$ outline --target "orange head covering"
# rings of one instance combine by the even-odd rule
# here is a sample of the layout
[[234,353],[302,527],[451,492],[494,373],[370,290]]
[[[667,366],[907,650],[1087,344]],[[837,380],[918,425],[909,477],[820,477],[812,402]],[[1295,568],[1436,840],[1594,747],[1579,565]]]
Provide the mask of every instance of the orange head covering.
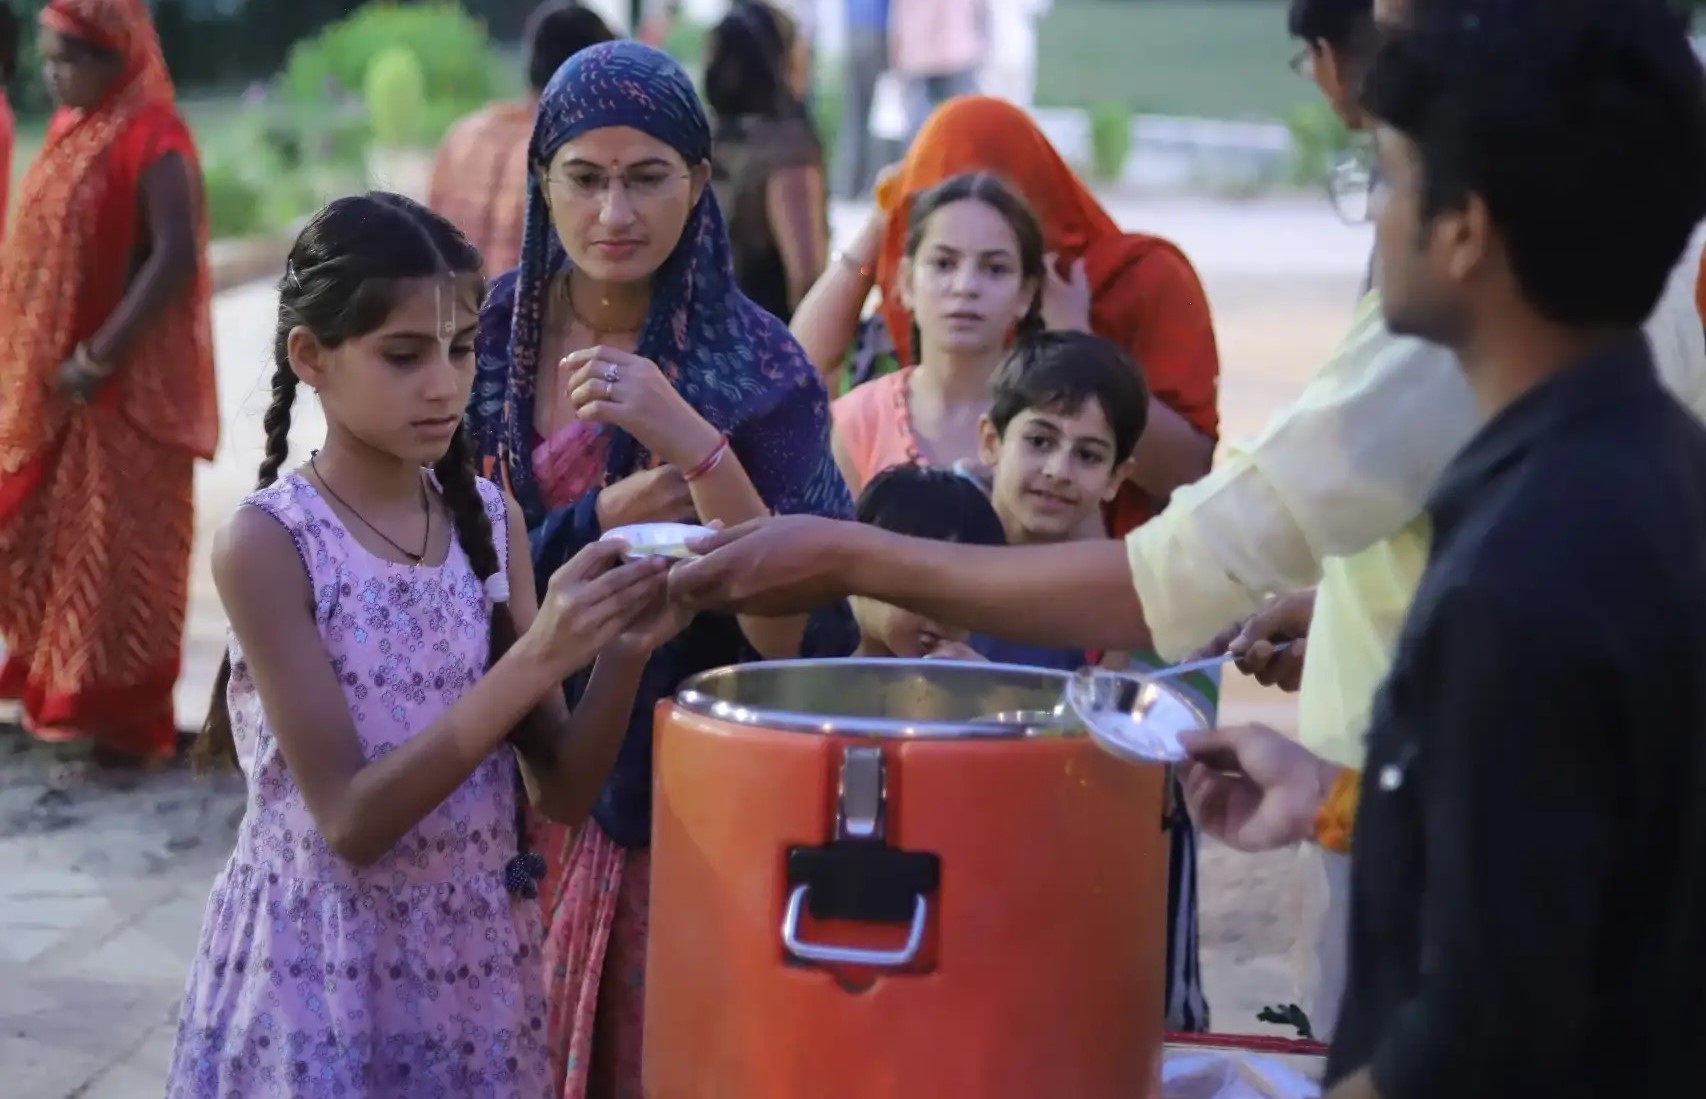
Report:
[[174,101],[174,90],[155,29],[141,0],[53,0],[38,16],[39,25],[106,50],[118,56],[122,63],[122,73],[108,93],[107,102],[95,108],[92,114],[112,105],[118,98],[170,104]]
[[[158,157],[174,152],[184,159],[196,191],[201,255],[205,257],[206,215],[199,199],[200,171],[192,141],[176,113],[173,88],[154,28],[142,0],[54,0],[38,16],[42,26],[110,51],[121,60],[120,73],[99,103],[89,109],[61,108],[52,118],[44,144],[21,183],[14,224],[0,247],[0,315],[20,320],[0,346],[0,478],[19,472],[55,440],[75,408],[52,384],[58,366],[113,313],[126,288],[144,224],[137,214],[141,172]],[[103,399],[123,406],[137,425],[163,442],[210,456],[218,432],[213,390],[208,278],[203,261],[187,294],[164,309],[125,355]]]
[[878,186],[877,204],[891,216],[878,259],[877,278],[882,290],[884,317],[897,348],[906,349],[911,322],[892,287],[903,255],[909,198],[958,174],[986,170],[1002,177],[1025,197],[1043,229],[1046,245],[1068,267],[1083,257],[1092,294],[1093,329],[1107,333],[1097,314],[1118,315],[1117,305],[1097,293],[1142,254],[1157,249],[1178,250],[1160,238],[1123,233],[1023,109],[1003,99],[978,95],[954,98],[936,109],[919,132],[898,172]]
[[[1146,377],[1151,393],[1212,439],[1216,435],[1218,359],[1206,297],[1190,262],[1174,244],[1159,237],[1122,232],[1025,112],[1004,99],[969,95],[945,102],[927,120],[897,173],[878,187],[877,202],[890,216],[876,265],[883,318],[903,361],[910,361],[910,319],[893,286],[903,257],[909,198],[959,174],[982,170],[1002,176],[1025,197],[1039,220],[1047,246],[1066,270],[1082,258],[1091,295],[1091,329],[1133,355]],[[1129,486],[1113,509],[1115,533],[1122,533],[1153,512],[1155,505]]]

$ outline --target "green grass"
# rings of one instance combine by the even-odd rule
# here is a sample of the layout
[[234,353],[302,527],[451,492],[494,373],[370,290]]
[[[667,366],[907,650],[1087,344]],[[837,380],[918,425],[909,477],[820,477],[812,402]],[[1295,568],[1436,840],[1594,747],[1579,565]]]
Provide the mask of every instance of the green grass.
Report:
[[1316,93],[1287,67],[1296,47],[1285,31],[1285,0],[1058,0],[1040,26],[1038,105],[1086,107],[1116,102],[1136,111],[1212,118],[1280,120],[1294,104],[1311,101]]

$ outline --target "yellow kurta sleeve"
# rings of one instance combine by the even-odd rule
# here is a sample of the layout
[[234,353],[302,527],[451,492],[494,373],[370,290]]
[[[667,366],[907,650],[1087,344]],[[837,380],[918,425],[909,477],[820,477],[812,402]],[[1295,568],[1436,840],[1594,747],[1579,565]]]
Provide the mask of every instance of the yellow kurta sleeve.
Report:
[[1353,554],[1400,531],[1423,511],[1426,497],[1444,467],[1475,430],[1477,419],[1468,386],[1450,353],[1418,340],[1393,336],[1383,324],[1377,295],[1371,293],[1359,304],[1350,334],[1335,354],[1252,444],[1231,448],[1208,478],[1177,491],[1165,511],[1126,538],[1132,574],[1158,651],[1169,660],[1180,659],[1229,624],[1253,612],[1265,596],[1316,585],[1326,556]]

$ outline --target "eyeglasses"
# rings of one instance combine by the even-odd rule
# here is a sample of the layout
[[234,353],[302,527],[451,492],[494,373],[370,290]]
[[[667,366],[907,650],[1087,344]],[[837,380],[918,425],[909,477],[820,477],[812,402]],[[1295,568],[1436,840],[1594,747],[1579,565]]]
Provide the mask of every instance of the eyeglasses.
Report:
[[1372,153],[1365,145],[1357,145],[1336,154],[1326,176],[1326,188],[1335,212],[1347,225],[1362,225],[1372,220],[1376,176]]
[[577,202],[602,202],[610,193],[613,186],[619,185],[626,196],[633,202],[645,202],[666,196],[674,183],[690,178],[688,174],[653,168],[643,168],[615,176],[595,170],[572,167],[546,173],[545,179],[552,189]]
[[1288,63],[1290,70],[1299,77],[1306,80],[1314,80],[1314,54],[1311,48],[1306,46],[1293,56]]

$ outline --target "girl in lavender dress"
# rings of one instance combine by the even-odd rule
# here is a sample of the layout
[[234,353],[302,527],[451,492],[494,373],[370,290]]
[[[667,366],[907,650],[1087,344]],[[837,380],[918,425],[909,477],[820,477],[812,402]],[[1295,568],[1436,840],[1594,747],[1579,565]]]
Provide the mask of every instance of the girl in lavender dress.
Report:
[[[493,484],[476,478],[461,420],[474,374],[473,336],[483,288],[478,254],[450,224],[400,196],[372,194],[332,202],[301,233],[282,284],[261,483],[217,537],[213,573],[232,627],[230,652],[201,742],[204,756],[233,758],[247,775],[250,797],[233,856],[213,887],[181,1014],[168,1097],[545,1098],[549,1092],[537,882],[543,867],[526,846],[519,791],[550,819],[583,820],[620,746],[640,674],[653,647],[680,628],[664,600],[661,562],[623,564],[619,542],[589,545],[536,589],[520,513]],[[328,423],[324,447],[280,480],[297,386],[316,389]],[[589,687],[571,716],[558,685],[597,657]]]

